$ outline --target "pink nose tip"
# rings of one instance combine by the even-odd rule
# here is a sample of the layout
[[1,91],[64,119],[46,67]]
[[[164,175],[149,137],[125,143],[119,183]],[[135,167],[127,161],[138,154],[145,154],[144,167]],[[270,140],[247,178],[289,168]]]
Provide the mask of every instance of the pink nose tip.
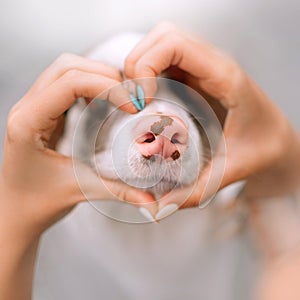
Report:
[[136,146],[141,155],[146,158],[150,158],[155,155],[159,155],[166,159],[173,160],[177,160],[183,153],[186,147],[188,140],[188,136],[187,129],[185,125],[182,120],[177,117],[164,117],[169,119],[169,122],[165,122],[165,120],[161,118],[157,117],[155,121],[153,118],[145,119],[143,123],[149,125],[145,127],[148,129],[136,139]]

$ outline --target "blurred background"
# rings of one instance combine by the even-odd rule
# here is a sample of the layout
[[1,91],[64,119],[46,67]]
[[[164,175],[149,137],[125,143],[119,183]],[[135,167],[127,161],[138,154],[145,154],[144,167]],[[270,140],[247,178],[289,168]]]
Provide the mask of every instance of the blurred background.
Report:
[[[165,20],[171,21],[179,26],[196,33],[222,48],[234,57],[271,98],[286,114],[295,127],[299,130],[300,122],[298,115],[300,111],[299,91],[300,65],[300,4],[299,0],[187,0],[154,0],[150,2],[133,0],[129,1],[113,0],[46,0],[42,1],[34,0],[0,0],[0,100],[0,158],[2,156],[7,114],[11,106],[19,100],[42,71],[58,56],[64,52],[81,54],[102,40],[116,33],[127,31],[147,32],[160,21]],[[238,299],[247,299],[241,295]]]
[[7,113],[10,108],[27,90],[42,70],[50,64],[60,53],[67,52],[81,54],[103,39],[119,32],[126,31],[146,32],[161,20],[169,20],[204,37],[231,54],[262,87],[266,92],[286,113],[297,129],[300,121],[298,117],[299,106],[300,50],[300,2],[296,0],[244,0],[154,0],[150,2],[134,0],[123,1],[119,0],[47,0],[43,1],[33,0],[0,0],[0,97],[1,101],[0,136],[0,152],[1,158]]

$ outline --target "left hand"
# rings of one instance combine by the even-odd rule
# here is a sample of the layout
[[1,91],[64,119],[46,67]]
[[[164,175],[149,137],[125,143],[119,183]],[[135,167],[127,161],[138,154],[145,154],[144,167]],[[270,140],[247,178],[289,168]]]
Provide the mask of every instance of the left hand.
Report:
[[[7,132],[3,160],[3,164],[0,175],[0,227],[7,232],[6,236],[20,244],[36,238],[47,228],[66,214],[78,203],[86,200],[79,187],[73,169],[72,158],[61,155],[54,150],[57,141],[63,129],[64,113],[74,102],[79,97],[94,98],[103,91],[122,82],[118,70],[90,60],[66,53],[56,60],[38,79],[28,92],[12,109],[8,117]],[[85,191],[89,191],[88,199],[111,199],[137,202],[153,201],[152,196],[138,190],[129,187],[124,184],[108,181],[104,184],[88,167],[82,164],[81,170],[84,174],[85,181],[81,183]],[[127,112],[136,112],[135,107],[131,104],[126,90],[121,90],[120,94],[108,98]],[[108,184],[110,191],[106,188]]]

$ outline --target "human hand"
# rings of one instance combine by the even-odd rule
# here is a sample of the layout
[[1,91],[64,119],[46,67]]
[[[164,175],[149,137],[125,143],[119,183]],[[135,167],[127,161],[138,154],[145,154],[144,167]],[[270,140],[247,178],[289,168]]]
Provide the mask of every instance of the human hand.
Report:
[[[66,214],[78,203],[85,200],[85,196],[89,199],[120,199],[133,202],[143,198],[147,199],[147,194],[116,182],[102,181],[86,166],[82,164],[80,172],[85,181],[79,183],[90,194],[84,196],[78,185],[73,170],[72,158],[61,155],[54,150],[57,141],[63,129],[64,113],[74,102],[78,97],[93,98],[112,86],[120,83],[121,79],[118,70],[90,60],[66,53],[56,60],[38,79],[28,92],[12,109],[8,117],[7,132],[3,160],[3,164],[0,175],[0,227],[7,231],[10,238],[14,237],[18,244],[36,238],[47,228]],[[107,95],[108,99],[125,111],[133,113],[137,111],[131,103],[125,89],[112,89],[115,93]]]
[[[203,95],[215,111],[221,122],[226,146],[226,153],[219,151],[212,160],[201,173],[195,188],[192,193],[182,205],[183,198],[187,196],[187,190],[183,189],[167,195],[160,200],[160,208],[172,203],[177,203],[181,208],[197,206],[218,190],[233,182],[247,178],[250,189],[265,193],[286,191],[295,183],[299,174],[299,139],[282,112],[274,105],[257,85],[248,76],[235,61],[208,43],[183,32],[170,23],[162,23],[155,28],[141,41],[127,58],[124,71],[127,77],[131,79],[142,77],[156,77],[166,70],[169,77],[176,79],[192,87]],[[155,80],[149,80],[147,86],[143,86],[146,96],[151,98],[155,92]],[[223,176],[220,182],[215,183],[210,177],[223,171],[224,158],[226,163]]]
[[292,250],[288,252],[266,265],[259,279],[258,284],[256,288],[256,299],[263,300],[279,300],[283,299],[296,300],[300,298],[299,280],[300,270],[300,260],[299,245]]

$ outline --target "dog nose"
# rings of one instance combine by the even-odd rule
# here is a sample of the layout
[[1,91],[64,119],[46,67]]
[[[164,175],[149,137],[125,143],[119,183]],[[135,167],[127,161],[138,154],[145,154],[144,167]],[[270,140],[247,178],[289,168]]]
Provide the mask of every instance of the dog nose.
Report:
[[155,155],[159,155],[167,160],[178,160],[185,150],[187,145],[188,139],[188,133],[187,128],[182,119],[176,116],[144,116],[142,123],[142,128],[144,129],[135,141],[136,147],[143,157],[150,158]]

